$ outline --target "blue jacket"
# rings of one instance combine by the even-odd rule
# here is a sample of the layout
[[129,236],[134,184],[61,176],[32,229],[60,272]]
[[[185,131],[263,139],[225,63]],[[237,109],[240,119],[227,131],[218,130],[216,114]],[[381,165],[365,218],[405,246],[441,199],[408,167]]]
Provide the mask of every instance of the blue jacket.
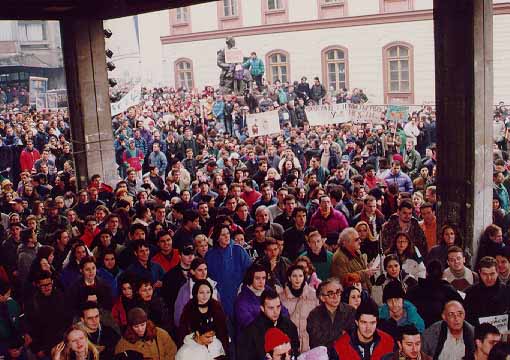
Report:
[[[405,323],[399,323],[399,326],[408,325],[414,325],[420,333],[423,333],[425,329],[425,324],[423,320],[419,314],[416,308],[412,303],[405,299],[403,305],[406,319]],[[390,318],[389,306],[385,303],[379,307],[379,318],[382,320],[389,320]]]
[[118,287],[118,280],[120,276],[123,272],[122,270],[119,270],[116,276],[115,276],[110,272],[104,268],[102,267],[101,267],[97,269],[97,276],[110,286],[112,291],[112,295],[115,299],[119,296]]
[[249,68],[250,70],[251,75],[255,76],[262,75],[263,75],[265,70],[263,61],[258,58],[254,59],[250,59],[241,65],[245,68]]
[[224,118],[224,114],[225,104],[223,101],[215,101],[213,105],[212,112],[214,116],[218,119],[222,119]]
[[158,281],[162,281],[165,273],[162,267],[157,263],[150,261],[148,263],[148,268],[143,267],[139,261],[136,261],[130,265],[126,270],[128,272],[140,277],[150,277],[153,283]]
[[393,175],[391,172],[386,175],[384,179],[385,181],[388,185],[393,184],[397,184],[398,187],[400,192],[405,192],[412,193],[413,191],[413,185],[411,180],[409,176],[401,171],[396,175]]
[[232,316],[234,308],[234,303],[239,287],[242,282],[246,271],[251,264],[251,259],[247,252],[240,246],[232,242],[225,248],[221,248],[217,246],[207,252],[205,258],[208,268],[209,277],[217,282],[217,286],[223,307],[227,316]]

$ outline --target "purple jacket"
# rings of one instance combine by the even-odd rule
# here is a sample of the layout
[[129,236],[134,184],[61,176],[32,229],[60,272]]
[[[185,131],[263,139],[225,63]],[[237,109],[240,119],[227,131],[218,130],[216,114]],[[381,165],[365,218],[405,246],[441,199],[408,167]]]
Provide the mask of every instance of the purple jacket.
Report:
[[395,184],[399,187],[399,192],[407,192],[412,193],[413,191],[413,184],[409,176],[401,171],[396,175],[393,175],[390,171],[384,178],[385,182],[389,185],[391,184]]
[[339,211],[331,207],[329,216],[326,219],[322,216],[319,209],[311,216],[310,226],[316,227],[322,236],[325,237],[331,233],[339,233],[345,228],[349,226],[347,221],[344,215]]
[[[258,296],[251,290],[246,285],[242,285],[241,290],[236,299],[234,305],[234,313],[237,330],[237,334],[239,334],[259,315],[261,311],[260,306],[260,296]],[[289,316],[287,309],[282,305],[282,313],[285,317]],[[270,287],[266,285],[266,289],[270,289]]]

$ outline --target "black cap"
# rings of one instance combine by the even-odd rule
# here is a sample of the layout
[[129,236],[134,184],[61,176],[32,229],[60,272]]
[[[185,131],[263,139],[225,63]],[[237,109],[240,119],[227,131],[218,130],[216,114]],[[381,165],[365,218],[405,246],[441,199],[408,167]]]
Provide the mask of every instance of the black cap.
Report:
[[182,252],[181,250],[182,255],[189,255],[194,254],[194,250],[195,252],[193,245],[187,245],[183,247]]

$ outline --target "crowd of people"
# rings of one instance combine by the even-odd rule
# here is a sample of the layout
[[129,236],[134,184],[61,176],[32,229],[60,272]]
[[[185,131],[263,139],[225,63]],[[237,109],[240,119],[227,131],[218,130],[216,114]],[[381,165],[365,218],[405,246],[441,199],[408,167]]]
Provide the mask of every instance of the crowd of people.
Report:
[[[9,89],[10,98],[0,97],[0,332],[0,354],[5,359],[100,360],[115,359],[342,359],[449,359],[506,360],[510,347],[501,339],[506,336],[510,298],[509,194],[510,190],[505,104],[498,105],[494,124],[494,223],[485,230],[476,259],[466,250],[456,224],[437,224],[435,113],[425,105],[402,123],[391,121],[381,112],[381,123],[342,124],[310,128],[305,107],[310,98],[326,103],[367,101],[365,94],[357,89],[329,96],[317,77],[311,87],[303,77],[299,83],[281,83],[248,90],[243,96],[221,93],[208,86],[203,91],[169,88],[143,88],[142,102],[113,117],[114,144],[120,181],[106,185],[98,174],[79,187],[75,177],[67,111],[34,111],[19,99],[20,89]],[[282,132],[273,136],[249,137],[246,131],[246,114],[278,109]]]

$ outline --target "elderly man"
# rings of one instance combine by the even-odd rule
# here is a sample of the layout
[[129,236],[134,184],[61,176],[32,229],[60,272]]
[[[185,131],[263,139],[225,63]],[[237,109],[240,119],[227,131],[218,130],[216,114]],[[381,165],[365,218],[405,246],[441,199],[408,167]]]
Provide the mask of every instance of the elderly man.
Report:
[[313,214],[311,218],[310,225],[318,229],[322,237],[326,237],[330,233],[338,232],[348,227],[348,222],[344,215],[339,211],[333,208],[331,204],[331,200],[329,196],[325,195],[320,197],[319,209]]
[[341,280],[344,277],[349,274],[356,273],[360,276],[363,288],[370,290],[371,286],[370,277],[376,273],[377,269],[368,268],[366,254],[362,254],[360,251],[361,240],[357,231],[353,228],[350,227],[343,230],[340,234],[339,238],[340,246],[333,256],[333,260],[331,268],[331,275]]
[[474,350],[474,327],[465,321],[465,310],[461,303],[457,301],[449,301],[444,307],[442,314],[442,320],[435,323],[428,327],[423,334],[423,350],[427,355],[440,360],[455,360],[472,357]]
[[270,212],[266,206],[262,205],[257,208],[255,215],[255,224],[250,226],[246,230],[248,239],[254,239],[255,225],[264,225],[266,229],[266,237],[271,237],[279,240],[283,239],[283,235],[284,231],[283,227],[279,224],[271,222]]
[[355,316],[355,311],[352,307],[341,302],[342,287],[337,279],[331,278],[321,283],[316,291],[321,304],[311,311],[307,320],[307,331],[309,335],[309,340],[310,348],[314,348],[318,346],[325,346],[332,349],[334,342],[341,336],[344,331],[347,331],[354,326]]

